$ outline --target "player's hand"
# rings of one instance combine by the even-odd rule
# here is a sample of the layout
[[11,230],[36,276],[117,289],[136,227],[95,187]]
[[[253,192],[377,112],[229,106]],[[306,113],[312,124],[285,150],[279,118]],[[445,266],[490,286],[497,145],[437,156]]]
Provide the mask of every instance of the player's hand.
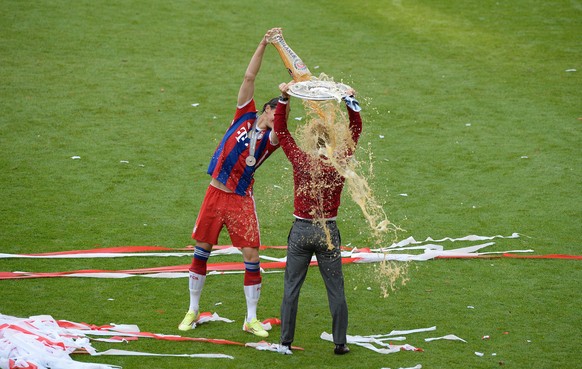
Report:
[[263,41],[266,45],[266,43],[271,43],[273,42],[275,37],[279,35],[283,36],[282,35],[282,28],[276,27],[277,28],[272,28],[267,31],[263,39]]

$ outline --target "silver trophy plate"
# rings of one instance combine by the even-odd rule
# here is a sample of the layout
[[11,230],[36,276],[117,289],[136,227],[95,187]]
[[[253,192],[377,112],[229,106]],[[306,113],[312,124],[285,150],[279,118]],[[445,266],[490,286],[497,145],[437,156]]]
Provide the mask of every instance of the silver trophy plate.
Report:
[[348,90],[352,88],[350,86],[332,81],[309,80],[295,83],[290,86],[288,92],[289,95],[302,99],[309,100],[334,100],[341,101],[342,97],[346,96]]

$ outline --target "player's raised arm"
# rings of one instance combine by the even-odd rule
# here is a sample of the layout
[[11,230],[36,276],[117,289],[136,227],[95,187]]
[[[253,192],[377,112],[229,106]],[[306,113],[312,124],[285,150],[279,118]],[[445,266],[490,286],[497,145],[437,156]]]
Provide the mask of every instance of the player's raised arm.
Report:
[[276,33],[281,33],[281,28],[272,28],[264,35],[250,61],[245,73],[239,92],[236,105],[241,106],[245,104],[253,98],[255,87],[255,80],[259,72],[266,47],[269,43],[269,39]]

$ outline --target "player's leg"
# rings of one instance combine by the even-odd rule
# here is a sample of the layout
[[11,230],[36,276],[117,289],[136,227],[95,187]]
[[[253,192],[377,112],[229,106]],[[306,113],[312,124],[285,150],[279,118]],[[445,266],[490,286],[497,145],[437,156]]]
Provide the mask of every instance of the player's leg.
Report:
[[211,252],[213,245],[217,243],[218,237],[223,226],[223,222],[220,209],[220,203],[221,191],[210,186],[207,192],[199,213],[192,236],[197,241],[191,265],[189,269],[189,307],[185,316],[179,326],[179,330],[185,331],[193,328],[193,324],[198,320],[200,298],[205,282],[207,270],[207,262]]
[[268,332],[263,327],[257,317],[257,308],[260,297],[262,285],[262,278],[261,274],[258,248],[244,247],[242,249],[245,268],[244,282],[243,285],[247,308],[245,323],[243,326],[243,330],[254,334],[260,337],[268,337]]
[[198,242],[195,248],[194,256],[189,271],[189,308],[184,318],[179,326],[179,330],[185,331],[193,328],[193,324],[198,320],[200,313],[199,304],[201,295],[205,282],[207,270],[207,261],[213,245]]
[[247,305],[247,312],[243,329],[244,330],[260,337],[267,337],[268,333],[257,319],[257,308],[262,286],[262,280],[259,255],[260,237],[258,218],[256,212],[254,198],[251,196],[245,196],[231,195],[232,200],[237,203],[236,208],[236,212],[231,212],[230,216],[225,217],[225,223],[230,235],[233,246],[239,247],[243,254],[245,269],[243,288]]

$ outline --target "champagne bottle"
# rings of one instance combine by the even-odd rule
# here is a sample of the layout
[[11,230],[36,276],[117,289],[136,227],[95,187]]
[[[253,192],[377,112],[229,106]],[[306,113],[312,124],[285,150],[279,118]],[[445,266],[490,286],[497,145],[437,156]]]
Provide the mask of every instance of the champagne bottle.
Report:
[[297,82],[310,80],[312,76],[311,72],[301,59],[289,46],[284,39],[281,33],[277,33],[268,40],[275,46],[289,73],[293,80]]

